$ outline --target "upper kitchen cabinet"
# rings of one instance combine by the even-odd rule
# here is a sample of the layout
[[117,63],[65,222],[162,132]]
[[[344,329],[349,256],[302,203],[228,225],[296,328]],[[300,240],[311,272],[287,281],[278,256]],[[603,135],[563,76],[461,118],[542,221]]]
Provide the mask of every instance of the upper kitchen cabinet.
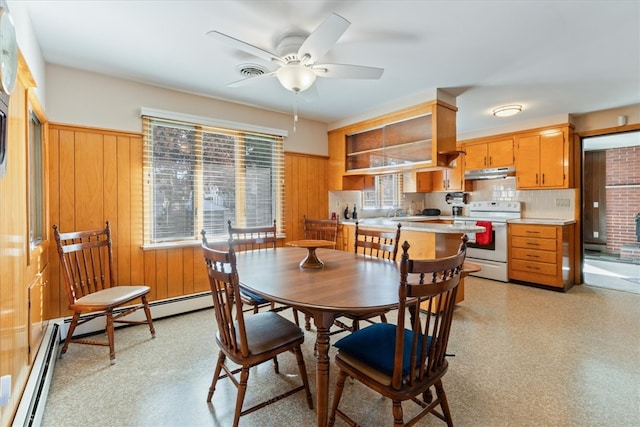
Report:
[[476,170],[480,169],[513,166],[515,161],[514,154],[514,141],[512,137],[492,141],[482,142],[472,142],[464,144],[465,158],[465,170]]
[[431,172],[411,172],[403,174],[403,190],[405,193],[424,192],[431,192],[433,187],[432,182],[433,178]]
[[396,172],[408,172],[431,168],[448,166],[452,153],[456,151],[456,114],[457,108],[439,100],[435,100],[392,113],[330,131],[328,139],[329,145],[329,158],[330,190],[342,190],[352,182],[349,176],[375,175]]
[[565,188],[570,188],[572,184],[570,170],[571,161],[570,156],[571,136],[569,126],[560,128],[545,129],[533,133],[516,135],[515,139],[516,161],[516,185],[518,189]]
[[435,192],[444,191],[450,192],[453,191],[465,191],[464,168],[465,163],[463,157],[459,157],[451,163],[451,168],[434,171],[430,173],[432,177],[432,187],[431,191]]

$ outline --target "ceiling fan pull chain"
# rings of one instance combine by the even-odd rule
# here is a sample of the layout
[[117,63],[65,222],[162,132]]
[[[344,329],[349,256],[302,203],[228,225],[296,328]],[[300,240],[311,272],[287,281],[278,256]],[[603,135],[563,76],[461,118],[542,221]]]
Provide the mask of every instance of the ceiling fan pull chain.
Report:
[[293,131],[296,132],[296,125],[298,120],[297,107],[297,98],[298,92],[293,92],[294,94],[294,102],[293,127]]

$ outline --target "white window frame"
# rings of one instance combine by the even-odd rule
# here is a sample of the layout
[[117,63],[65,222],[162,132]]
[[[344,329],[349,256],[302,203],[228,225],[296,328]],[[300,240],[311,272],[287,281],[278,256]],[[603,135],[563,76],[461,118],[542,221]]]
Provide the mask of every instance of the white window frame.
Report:
[[[201,239],[200,230],[206,226],[205,215],[206,206],[217,202],[216,195],[206,199],[205,181],[210,178],[210,172],[206,171],[207,155],[202,148],[216,140],[216,135],[226,138],[234,138],[233,147],[236,158],[233,185],[235,197],[231,220],[235,226],[263,226],[272,224],[272,220],[276,220],[278,234],[283,236],[285,232],[284,225],[284,159],[283,138],[287,136],[287,131],[234,122],[217,120],[209,118],[145,108],[140,111],[143,119],[144,152],[144,212],[145,224],[143,249],[149,249],[199,244]],[[192,139],[195,159],[191,169],[193,180],[192,186],[193,190],[189,201],[194,216],[193,235],[171,238],[155,238],[154,233],[154,222],[158,205],[154,199],[153,137],[152,127],[165,125],[178,127],[183,126],[196,136]],[[273,156],[270,170],[271,189],[272,193],[271,204],[272,218],[270,224],[247,223],[247,213],[245,203],[252,187],[256,182],[249,179],[249,166],[244,164],[246,152],[244,146],[252,141],[266,148],[269,143],[271,152],[266,157]],[[221,241],[226,239],[226,217],[224,232],[217,227],[217,234],[206,233],[210,241]],[[254,168],[251,173],[261,173]]]

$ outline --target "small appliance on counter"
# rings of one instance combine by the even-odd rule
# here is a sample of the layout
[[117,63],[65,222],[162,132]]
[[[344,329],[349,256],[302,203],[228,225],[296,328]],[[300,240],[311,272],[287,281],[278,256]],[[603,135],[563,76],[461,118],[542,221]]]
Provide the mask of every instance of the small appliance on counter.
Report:
[[464,192],[455,192],[451,193],[447,193],[445,196],[445,200],[447,204],[454,204],[452,203],[461,204],[467,204],[468,200],[469,194]]
[[422,211],[422,215],[427,216],[440,216],[441,214],[441,213],[440,209],[431,208],[427,208]]
[[452,214],[454,217],[458,217],[463,216],[463,206],[459,205],[454,205],[456,206],[452,206]]

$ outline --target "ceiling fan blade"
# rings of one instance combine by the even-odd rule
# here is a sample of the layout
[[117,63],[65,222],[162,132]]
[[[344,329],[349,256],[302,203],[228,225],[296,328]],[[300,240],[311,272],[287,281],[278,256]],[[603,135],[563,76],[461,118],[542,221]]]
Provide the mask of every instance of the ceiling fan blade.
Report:
[[307,54],[311,60],[307,63],[312,63],[323,56],[339,39],[350,25],[349,21],[339,15],[333,13],[326,18],[306,39],[300,47],[298,53],[298,58],[303,59]]
[[234,48],[240,49],[253,55],[271,62],[276,62],[285,63],[285,61],[276,54],[250,44],[220,32],[214,30],[206,33],[206,35],[211,37]]
[[227,86],[230,87],[239,87],[262,80],[275,76],[276,72],[275,71],[251,77],[250,77],[229,83]]
[[380,68],[345,64],[317,64],[312,67],[312,69],[319,77],[355,79],[379,79],[383,75],[384,69]]

